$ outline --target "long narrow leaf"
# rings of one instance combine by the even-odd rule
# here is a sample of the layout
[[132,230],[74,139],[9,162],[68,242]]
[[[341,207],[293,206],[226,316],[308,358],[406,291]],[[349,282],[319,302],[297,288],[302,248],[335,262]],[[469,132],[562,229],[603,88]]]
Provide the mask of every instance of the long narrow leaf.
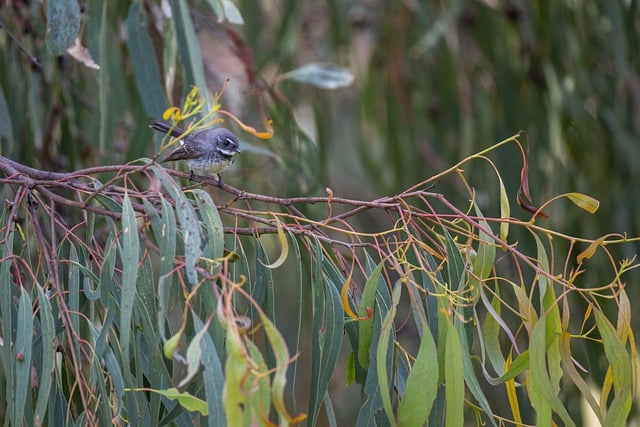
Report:
[[55,354],[54,347],[55,320],[52,314],[51,305],[43,289],[39,285],[37,288],[40,311],[39,319],[41,327],[41,341],[42,355],[41,357],[42,363],[40,371],[40,381],[34,415],[34,421],[43,420],[49,399],[53,377],[54,367],[54,358]]
[[447,321],[447,332],[445,346],[445,383],[446,385],[445,390],[447,406],[446,407],[446,427],[458,427],[463,425],[464,417],[464,372],[461,343],[457,330],[451,321]]
[[438,367],[437,352],[434,340],[427,325],[423,324],[421,327],[423,331],[419,349],[415,362],[412,367],[407,380],[407,384],[405,392],[401,397],[398,407],[398,422],[401,427],[418,426],[424,425],[427,420],[437,393],[438,379]]
[[121,255],[123,267],[121,296],[120,301],[120,337],[123,356],[122,361],[125,375],[128,375],[129,371],[130,326],[133,313],[134,301],[136,294],[136,284],[138,272],[139,250],[139,243],[138,230],[134,211],[127,193],[123,201],[122,220],[122,253]]
[[13,413],[13,422],[15,426],[22,425],[25,414],[24,412],[27,399],[27,393],[30,389],[29,383],[31,371],[32,355],[33,321],[33,315],[30,295],[23,287],[21,290],[18,311],[16,338],[13,355],[15,361],[15,403]]
[[394,328],[394,320],[396,313],[396,309],[399,302],[402,288],[400,282],[397,282],[393,289],[392,300],[392,304],[389,310],[386,314],[382,322],[382,326],[380,336],[376,348],[376,369],[382,402],[389,422],[393,426],[397,426],[393,411],[390,394],[389,377],[389,367],[386,363],[389,357],[389,353],[393,351],[393,343],[390,339]]
[[151,39],[148,33],[148,23],[145,11],[140,1],[135,1],[131,3],[126,21],[128,34],[127,43],[133,67],[136,85],[142,102],[145,108],[147,115],[151,117],[161,117],[163,112],[167,106],[167,101],[164,95],[164,89],[161,82],[160,74]]
[[313,292],[313,321],[311,391],[309,406],[309,416],[307,422],[308,427],[315,425],[331,377],[335,368],[342,340],[344,321],[342,305],[337,286],[330,278],[322,276],[322,267],[324,263],[320,242],[315,242],[314,249],[314,261],[312,273]]

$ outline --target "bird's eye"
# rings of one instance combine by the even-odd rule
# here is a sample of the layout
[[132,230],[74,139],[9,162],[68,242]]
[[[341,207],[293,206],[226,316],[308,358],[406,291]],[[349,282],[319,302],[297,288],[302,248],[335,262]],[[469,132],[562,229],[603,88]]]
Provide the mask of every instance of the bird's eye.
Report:
[[225,138],[223,142],[224,146],[229,147],[227,146],[231,146],[233,145],[233,141],[231,139],[227,138]]

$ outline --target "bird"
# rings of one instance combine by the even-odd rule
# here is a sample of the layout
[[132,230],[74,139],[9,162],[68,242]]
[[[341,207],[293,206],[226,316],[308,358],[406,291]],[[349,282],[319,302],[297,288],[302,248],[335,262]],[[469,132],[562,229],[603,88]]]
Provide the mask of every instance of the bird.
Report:
[[217,176],[219,187],[223,184],[222,178],[219,173],[227,168],[233,163],[235,154],[240,153],[238,137],[226,128],[212,128],[199,130],[184,136],[185,131],[181,128],[159,120],[152,120],[148,126],[152,129],[179,139],[179,146],[169,153],[162,161],[163,163],[174,161],[185,160],[190,170],[190,181],[195,174],[202,175]]

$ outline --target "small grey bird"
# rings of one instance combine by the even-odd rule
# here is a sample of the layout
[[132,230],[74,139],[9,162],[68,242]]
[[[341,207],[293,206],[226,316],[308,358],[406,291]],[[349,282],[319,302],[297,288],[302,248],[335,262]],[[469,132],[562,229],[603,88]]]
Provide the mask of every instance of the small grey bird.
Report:
[[222,177],[218,174],[233,163],[235,154],[240,152],[238,139],[230,130],[223,128],[217,128],[200,130],[183,137],[184,130],[161,121],[152,120],[149,127],[155,130],[169,135],[175,138],[180,138],[178,147],[165,157],[162,162],[185,160],[190,170],[190,180],[195,173],[202,175],[218,175],[218,185],[222,185]]

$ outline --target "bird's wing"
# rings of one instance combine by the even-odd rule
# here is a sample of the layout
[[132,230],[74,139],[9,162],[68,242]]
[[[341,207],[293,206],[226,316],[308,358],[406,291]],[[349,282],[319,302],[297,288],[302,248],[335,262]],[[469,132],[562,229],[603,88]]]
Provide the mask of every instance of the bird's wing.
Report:
[[184,146],[180,146],[173,151],[165,158],[161,161],[165,162],[181,160],[185,160],[188,159],[193,158],[193,153],[187,148],[186,150]]

